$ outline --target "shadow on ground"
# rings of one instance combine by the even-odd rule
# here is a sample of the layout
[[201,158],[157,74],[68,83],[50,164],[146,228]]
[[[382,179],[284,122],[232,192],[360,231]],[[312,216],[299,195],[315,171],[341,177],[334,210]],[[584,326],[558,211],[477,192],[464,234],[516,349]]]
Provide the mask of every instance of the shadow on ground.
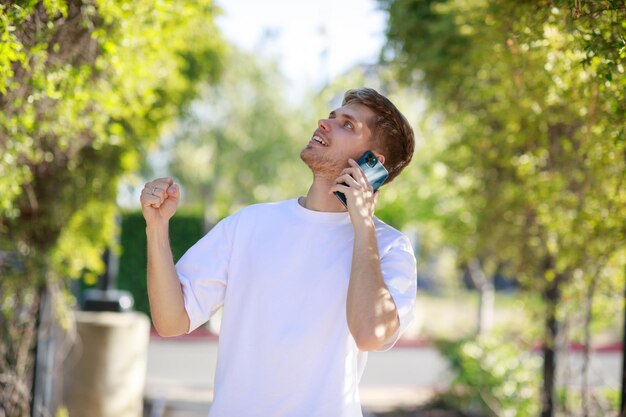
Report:
[[475,413],[466,413],[456,410],[444,409],[436,405],[427,404],[425,405],[411,409],[401,409],[392,411],[370,414],[364,414],[364,417],[485,417]]

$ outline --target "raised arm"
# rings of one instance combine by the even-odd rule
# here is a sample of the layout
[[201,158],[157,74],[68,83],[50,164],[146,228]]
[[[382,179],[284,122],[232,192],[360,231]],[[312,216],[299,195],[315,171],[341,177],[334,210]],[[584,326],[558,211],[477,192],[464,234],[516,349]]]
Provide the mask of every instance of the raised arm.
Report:
[[180,197],[180,190],[171,178],[160,178],[146,184],[141,194],[140,200],[143,214],[146,221],[147,247],[147,285],[152,318],[153,323],[159,335],[166,337],[176,336],[186,333],[189,328],[190,321],[184,303],[182,288],[174,264],[169,241],[169,221],[176,211]]

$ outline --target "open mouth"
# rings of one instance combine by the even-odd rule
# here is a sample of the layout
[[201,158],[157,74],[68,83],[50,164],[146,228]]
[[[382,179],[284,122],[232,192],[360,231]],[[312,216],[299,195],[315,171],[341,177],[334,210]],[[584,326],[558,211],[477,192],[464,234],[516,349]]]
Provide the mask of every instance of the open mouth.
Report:
[[316,135],[315,134],[312,138],[312,141],[314,141],[324,146],[328,146],[328,143],[322,138]]

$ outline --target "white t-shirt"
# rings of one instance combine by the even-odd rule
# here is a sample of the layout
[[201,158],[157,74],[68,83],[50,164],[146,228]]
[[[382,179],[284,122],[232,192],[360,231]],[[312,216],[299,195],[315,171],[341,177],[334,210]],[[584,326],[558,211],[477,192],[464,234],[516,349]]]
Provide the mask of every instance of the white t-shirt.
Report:
[[[294,200],[250,206],[223,220],[184,254],[176,266],[183,290],[186,309],[190,319],[190,331],[205,323],[219,307],[224,306],[220,333],[213,403],[209,417],[362,417],[358,386],[368,355],[358,349],[347,325],[346,304],[353,250],[354,232],[348,213],[317,212],[306,209]],[[415,257],[408,239],[395,229],[375,218],[382,273],[398,309],[401,328],[382,350],[390,349],[414,316],[416,289]]]

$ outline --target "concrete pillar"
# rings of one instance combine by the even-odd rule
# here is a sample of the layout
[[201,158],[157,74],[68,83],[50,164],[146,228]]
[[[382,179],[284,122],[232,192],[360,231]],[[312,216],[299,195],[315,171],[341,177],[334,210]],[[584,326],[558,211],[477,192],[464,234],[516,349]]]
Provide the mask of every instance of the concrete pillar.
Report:
[[150,325],[148,317],[141,313],[135,312],[116,313],[112,312],[76,312],[77,329],[78,337],[64,365],[64,403],[68,409],[70,417],[141,417],[143,412],[143,395],[145,382]]

